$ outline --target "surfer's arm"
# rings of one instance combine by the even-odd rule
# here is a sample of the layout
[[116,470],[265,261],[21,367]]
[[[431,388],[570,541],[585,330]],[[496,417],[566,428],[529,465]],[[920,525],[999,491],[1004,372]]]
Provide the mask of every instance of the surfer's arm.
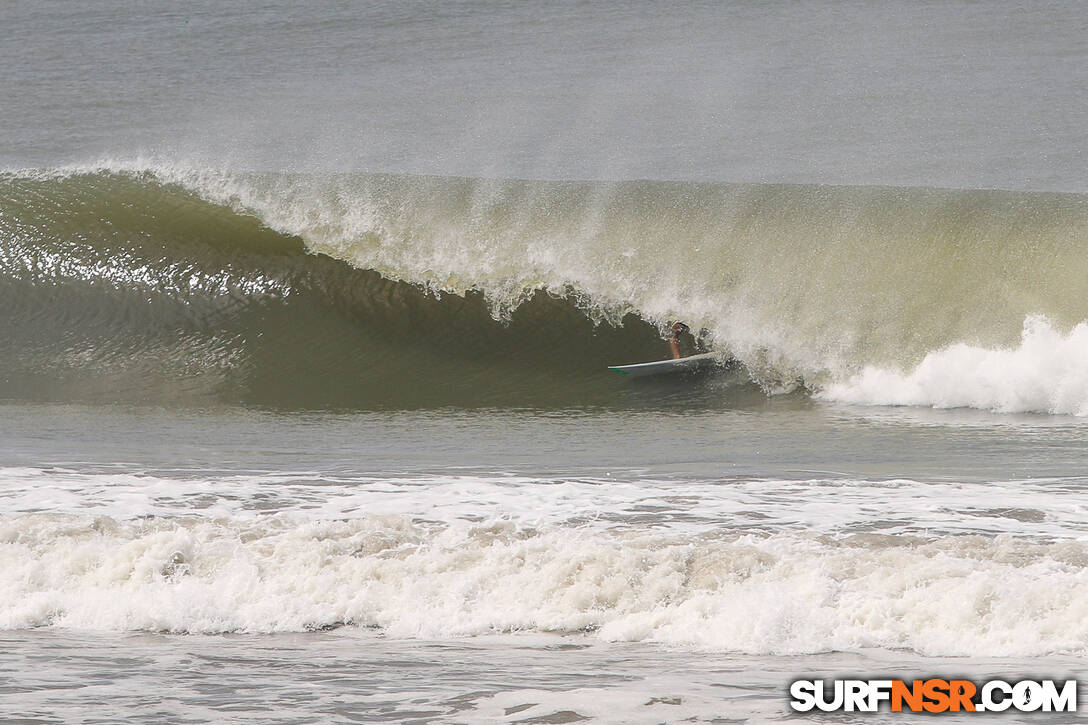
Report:
[[680,322],[676,322],[672,326],[670,335],[668,339],[673,359],[679,359],[681,356],[679,344],[679,338],[680,334],[688,330],[688,326]]

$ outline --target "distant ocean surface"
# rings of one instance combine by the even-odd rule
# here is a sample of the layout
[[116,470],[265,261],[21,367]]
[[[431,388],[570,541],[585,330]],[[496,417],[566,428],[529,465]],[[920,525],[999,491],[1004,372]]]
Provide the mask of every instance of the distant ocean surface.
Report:
[[[882,3],[513,5],[491,2],[325,6],[11,3],[0,11],[9,38],[0,51],[0,455],[0,720],[18,722],[769,722],[789,720],[788,682],[827,675],[1077,678],[1088,650],[1088,329],[1088,17],[1077,4]],[[695,377],[630,380],[606,367],[669,357],[664,331],[677,319],[691,326],[684,351],[717,353],[719,366]]]

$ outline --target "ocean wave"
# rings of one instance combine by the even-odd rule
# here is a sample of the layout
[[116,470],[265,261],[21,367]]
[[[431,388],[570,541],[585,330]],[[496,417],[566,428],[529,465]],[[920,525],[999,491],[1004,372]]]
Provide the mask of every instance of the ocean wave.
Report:
[[[149,162],[6,173],[0,179],[0,301],[8,311],[3,330],[13,343],[5,353],[4,396],[48,398],[218,400],[277,404],[417,407],[451,405],[554,406],[622,404],[626,394],[607,381],[605,365],[667,357],[661,334],[671,320],[683,320],[699,332],[701,344],[740,361],[756,387],[770,393],[806,388],[839,398],[862,371],[913,370],[931,355],[964,344],[993,351],[1014,345],[1025,319],[1045,318],[1055,330],[1070,330],[1088,317],[1088,195],[997,191],[654,182],[533,181],[360,174],[236,173]],[[1088,401],[1064,401],[1054,412],[1078,412]],[[965,404],[1003,410],[1003,404],[977,397]],[[701,400],[720,403],[720,389]]]
[[0,628],[53,627],[119,631],[139,630],[194,633],[301,631],[342,626],[376,627],[396,637],[459,637],[495,632],[585,632],[609,641],[648,641],[722,651],[786,654],[875,647],[909,648],[928,655],[1006,656],[1085,651],[1088,646],[1087,610],[1088,554],[1080,542],[1031,543],[1004,536],[887,537],[878,535],[837,538],[798,535],[684,537],[633,529],[605,532],[553,527],[527,528],[502,519],[474,524],[424,525],[399,516],[301,522],[278,516],[255,520],[147,517],[128,521],[97,517],[36,514],[0,518]]

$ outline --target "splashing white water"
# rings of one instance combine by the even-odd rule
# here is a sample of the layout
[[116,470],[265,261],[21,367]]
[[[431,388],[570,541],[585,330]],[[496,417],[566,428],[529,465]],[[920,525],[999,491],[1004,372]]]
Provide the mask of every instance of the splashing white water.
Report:
[[1020,344],[1017,348],[994,349],[958,344],[928,354],[914,370],[908,373],[877,367],[867,367],[856,377],[846,382],[829,386],[818,396],[824,399],[866,405],[905,405],[945,408],[967,407],[1006,413],[1026,412],[1088,416],[1088,323],[1079,323],[1064,336],[1044,316],[1031,316],[1025,320]]
[[397,516],[297,523],[279,516],[261,521],[155,518],[126,522],[105,518],[29,514],[0,521],[0,629],[51,626],[98,630],[143,630],[180,632],[297,631],[343,624],[378,627],[396,637],[445,637],[516,631],[560,632],[593,631],[607,641],[646,641],[754,653],[800,653],[868,647],[904,647],[934,655],[1030,654],[1088,650],[1088,556],[1079,543],[1033,544],[1007,537],[949,536],[929,540],[863,536],[834,540],[797,535],[722,537],[688,537],[643,531],[595,532],[562,527],[524,528],[507,521],[427,527]]

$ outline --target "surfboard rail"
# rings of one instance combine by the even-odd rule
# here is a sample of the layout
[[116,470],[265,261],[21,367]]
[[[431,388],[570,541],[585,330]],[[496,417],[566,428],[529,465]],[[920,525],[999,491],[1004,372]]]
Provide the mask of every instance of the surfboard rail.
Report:
[[716,353],[710,352],[679,358],[626,365],[608,366],[609,370],[628,376],[635,377],[684,373],[688,373],[718,365],[718,357]]

